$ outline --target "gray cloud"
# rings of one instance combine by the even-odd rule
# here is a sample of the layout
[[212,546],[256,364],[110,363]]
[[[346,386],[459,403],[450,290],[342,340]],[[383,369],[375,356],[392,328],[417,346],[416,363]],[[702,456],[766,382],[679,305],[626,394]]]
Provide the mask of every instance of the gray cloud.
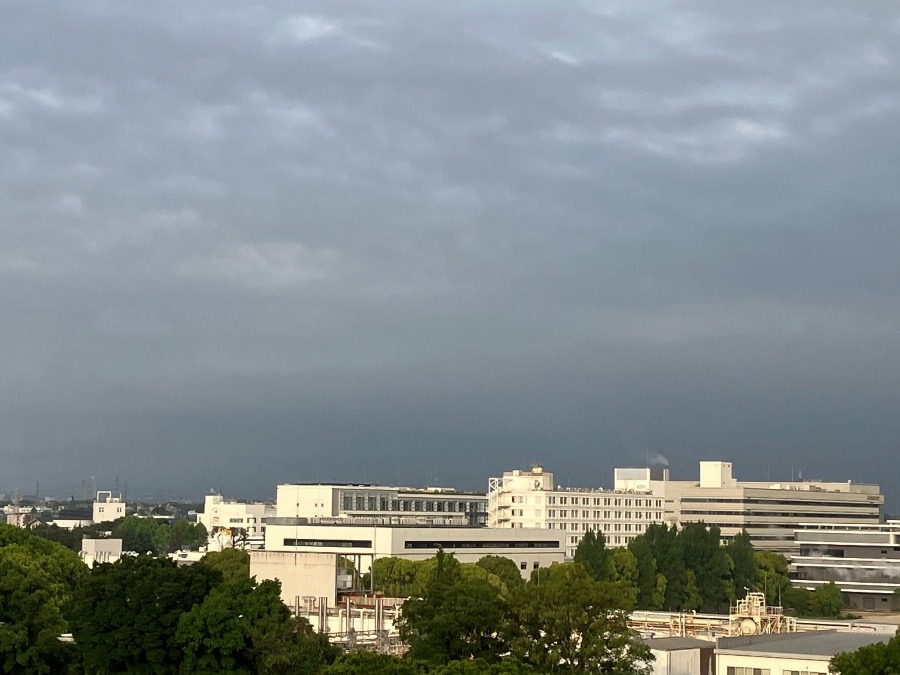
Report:
[[279,3],[95,3],[60,6],[8,2],[0,12],[0,313],[0,444],[3,491],[38,480],[66,492],[86,475],[127,477],[134,491],[187,493],[222,484],[238,495],[269,494],[278,480],[318,479],[432,481],[482,488],[488,475],[537,459],[571,482],[610,484],[612,467],[658,453],[668,458],[675,476],[695,475],[698,458],[730,458],[743,478],[787,477],[792,464],[807,476],[882,481],[894,502],[900,391],[897,193],[900,12],[891,6],[864,9],[840,3],[767,3],[725,8],[718,3],[462,3]]

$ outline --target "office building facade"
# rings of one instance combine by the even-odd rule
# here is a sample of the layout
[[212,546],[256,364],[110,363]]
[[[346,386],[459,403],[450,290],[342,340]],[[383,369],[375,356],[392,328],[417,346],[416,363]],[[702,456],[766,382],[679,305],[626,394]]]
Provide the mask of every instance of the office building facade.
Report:
[[615,485],[617,489],[646,490],[663,499],[663,518],[667,524],[680,526],[686,523],[700,521],[719,527],[723,540],[728,541],[743,530],[747,531],[756,548],[779,552],[789,555],[797,551],[794,534],[801,523],[820,522],[843,524],[877,524],[881,521],[884,498],[878,485],[846,482],[802,481],[780,482],[747,482],[734,479],[732,462],[716,461],[700,462],[700,481],[677,481],[669,479],[668,472],[651,469],[615,469]]
[[795,535],[798,552],[791,556],[793,586],[813,590],[833,581],[841,591],[845,603],[848,607],[865,610],[900,610],[900,563],[900,521],[889,521],[883,524],[855,525],[828,523],[807,523],[800,526]]
[[554,474],[536,465],[529,470],[516,470],[505,472],[502,477],[489,479],[488,496],[488,525],[493,528],[533,528],[551,530],[563,537],[567,558],[572,558],[579,542],[588,531],[603,532],[608,546],[624,546],[645,531],[648,525],[663,521],[663,501],[646,491],[566,487],[554,485]]

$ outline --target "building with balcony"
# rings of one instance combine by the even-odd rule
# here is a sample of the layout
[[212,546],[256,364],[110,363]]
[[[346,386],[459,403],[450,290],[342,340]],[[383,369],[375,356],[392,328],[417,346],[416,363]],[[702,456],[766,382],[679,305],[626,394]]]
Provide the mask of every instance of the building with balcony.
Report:
[[668,469],[628,468],[615,470],[615,488],[622,490],[648,491],[663,501],[663,519],[669,525],[701,521],[719,527],[726,542],[745,529],[757,548],[789,554],[799,552],[793,533],[802,523],[875,524],[881,523],[884,498],[878,485],[819,481],[763,482],[738,481],[734,478],[732,463],[723,461],[701,461],[699,481],[670,480]]
[[493,528],[534,528],[556,531],[563,538],[567,558],[572,558],[579,541],[589,531],[602,532],[609,546],[625,546],[633,539],[643,533],[649,524],[663,521],[663,500],[644,490],[612,490],[600,488],[579,488],[554,485],[554,474],[537,465],[528,470],[505,471],[502,477],[490,479],[488,495],[488,525]]
[[900,521],[889,521],[883,524],[855,525],[827,523],[802,523],[794,535],[798,552],[791,556],[793,585],[811,590],[833,581],[841,591],[846,605],[855,609],[900,611],[900,596],[895,595],[900,587]]
[[250,547],[262,545],[265,532],[265,519],[275,515],[275,506],[264,502],[246,502],[224,499],[220,494],[205,495],[203,512],[197,514],[197,521],[205,526],[212,542],[218,541],[222,546],[232,546],[240,542]]

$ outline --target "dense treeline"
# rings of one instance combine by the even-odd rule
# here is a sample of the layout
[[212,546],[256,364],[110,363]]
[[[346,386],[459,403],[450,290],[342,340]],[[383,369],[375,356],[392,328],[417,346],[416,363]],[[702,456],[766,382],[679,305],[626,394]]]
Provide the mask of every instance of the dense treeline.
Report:
[[123,539],[123,550],[138,553],[149,553],[153,555],[163,555],[180,550],[196,550],[207,544],[208,536],[206,528],[202,523],[193,524],[184,519],[177,520],[174,524],[159,523],[156,519],[129,515],[114,521],[67,529],[50,524],[40,524],[30,529],[35,535],[59,543],[76,552],[80,551],[82,538],[110,537]]
[[830,672],[841,675],[896,675],[900,670],[900,630],[898,633],[886,643],[876,643],[859,649],[853,652],[844,652],[833,657],[830,664]]
[[[281,600],[278,581],[257,582],[249,576],[249,554],[234,549],[206,555],[198,564],[180,567],[168,559],[138,554],[88,570],[70,549],[20,529],[0,524],[0,671],[14,673],[277,673],[303,675],[339,675],[343,673],[398,673],[448,675],[572,672],[646,673],[649,653],[625,623],[632,599],[623,583],[596,580],[580,563],[565,563],[536,571],[526,583],[512,561],[488,555],[477,565],[464,565],[444,553],[415,566],[414,595],[406,602],[400,631],[411,650],[404,658],[364,653],[342,654],[302,618],[293,618]],[[403,566],[391,561],[378,564],[374,574]],[[66,643],[58,638],[69,631],[75,640]]]
[[719,527],[690,522],[681,529],[660,524],[651,525],[625,548],[607,549],[603,533],[587,532],[576,550],[575,560],[585,565],[597,580],[611,580],[630,585],[637,609],[725,613],[736,598],[744,597],[747,591],[764,592],[769,605],[780,605],[800,616],[836,617],[843,609],[841,593],[833,583],[813,591],[791,587],[788,575],[788,562],[782,554],[765,551],[755,551],[746,532],[737,535],[728,543],[722,546]]

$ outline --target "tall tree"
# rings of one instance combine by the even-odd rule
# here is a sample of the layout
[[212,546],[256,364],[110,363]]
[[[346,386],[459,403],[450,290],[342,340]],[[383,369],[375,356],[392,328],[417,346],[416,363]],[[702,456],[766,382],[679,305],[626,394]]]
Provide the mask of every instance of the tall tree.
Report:
[[745,597],[746,593],[756,588],[756,564],[754,556],[754,549],[750,537],[744,529],[730,541],[724,548],[732,563],[733,594],[731,599]]
[[652,657],[648,648],[637,640],[637,635],[628,628],[625,613],[611,606],[602,586],[580,563],[564,563],[537,570],[526,585],[512,597],[512,620],[509,624],[511,652],[524,662],[534,665],[539,672],[608,673],[637,675],[650,672],[648,664]]
[[784,555],[769,551],[754,551],[756,588],[765,593],[767,605],[783,605],[786,591],[790,588],[790,580],[788,576],[788,562]]
[[410,653],[414,658],[440,663],[461,659],[483,659],[495,662],[506,648],[498,635],[506,617],[506,604],[496,588],[485,577],[463,574],[458,561],[440,549],[434,559],[434,567],[424,583],[421,596],[408,599],[403,606],[400,635],[410,646]]
[[729,603],[731,572],[731,560],[721,545],[721,533],[716,525],[709,526],[702,522],[686,523],[678,535],[681,540],[684,557],[685,567],[693,571],[702,601],[700,609],[717,612],[727,608]]
[[24,530],[0,523],[0,671],[14,673],[54,673],[64,671],[72,650],[59,641],[59,635],[67,631],[67,616],[70,612],[72,589],[88,571],[75,553],[62,545],[35,536]]
[[[636,606],[643,609],[660,609],[664,606],[665,598],[665,575],[657,573],[657,563],[653,553],[649,539],[645,536],[641,535],[632,540],[628,545],[628,550],[632,552],[637,562],[638,570],[638,578],[637,582],[638,594]],[[659,578],[662,578],[662,594],[658,592]]]
[[583,565],[591,574],[595,580],[601,581],[609,579],[612,573],[610,552],[606,547],[605,536],[602,531],[596,533],[591,530],[584,535],[577,546],[574,555],[574,561]]
[[385,557],[376,559],[372,565],[370,575],[366,581],[371,584],[374,590],[382,593],[387,596],[404,598],[413,595],[417,590],[417,583],[422,563],[395,557]]
[[678,529],[674,525],[670,528],[664,524],[651,524],[642,536],[646,539],[649,544],[651,552],[657,566],[656,574],[662,574],[666,580],[664,601],[661,609],[681,609],[685,595],[685,559],[682,538],[678,536]]

